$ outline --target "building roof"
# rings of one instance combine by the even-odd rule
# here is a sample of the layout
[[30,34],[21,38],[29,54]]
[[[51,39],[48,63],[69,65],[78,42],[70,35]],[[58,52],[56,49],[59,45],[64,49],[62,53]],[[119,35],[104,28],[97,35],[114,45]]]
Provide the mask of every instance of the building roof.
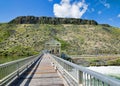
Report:
[[49,41],[44,44],[55,45],[60,45],[62,44],[58,41],[53,39]]

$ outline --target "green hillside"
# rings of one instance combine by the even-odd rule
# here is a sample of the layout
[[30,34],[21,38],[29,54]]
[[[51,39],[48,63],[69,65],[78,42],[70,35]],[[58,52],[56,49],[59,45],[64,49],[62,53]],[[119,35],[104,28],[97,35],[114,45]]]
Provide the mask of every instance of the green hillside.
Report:
[[7,23],[1,24],[0,25],[0,63],[2,63],[18,59],[20,58],[29,56],[40,53],[44,48],[44,46],[45,42],[49,40],[54,38],[54,39],[59,41],[62,45],[62,52],[65,52],[66,54],[73,55],[79,55],[88,54],[92,55],[101,54],[120,54],[120,29],[118,28],[116,28],[106,24],[98,24],[96,21],[92,20],[79,19],[71,18],[64,18],[44,17],[25,16],[21,16],[14,19]]
[[0,24],[0,55],[3,56],[27,56],[39,53],[43,48],[44,50],[44,43],[49,40],[53,38],[61,42],[62,44],[62,51],[66,52],[68,54],[73,54],[71,55],[78,54],[120,54],[120,29],[112,27],[110,27],[102,25],[84,25],[66,24],[53,25],[51,24]]

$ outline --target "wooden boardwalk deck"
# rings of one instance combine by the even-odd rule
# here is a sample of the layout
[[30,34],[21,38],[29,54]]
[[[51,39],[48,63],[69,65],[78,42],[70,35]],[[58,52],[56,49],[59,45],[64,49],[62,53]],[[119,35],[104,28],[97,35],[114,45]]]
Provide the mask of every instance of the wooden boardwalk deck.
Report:
[[29,70],[29,71],[24,74],[24,75],[20,77],[19,82],[17,82],[16,86],[65,86],[62,79],[53,67],[52,67],[50,59],[47,55],[44,55],[40,61],[33,67],[30,69]]

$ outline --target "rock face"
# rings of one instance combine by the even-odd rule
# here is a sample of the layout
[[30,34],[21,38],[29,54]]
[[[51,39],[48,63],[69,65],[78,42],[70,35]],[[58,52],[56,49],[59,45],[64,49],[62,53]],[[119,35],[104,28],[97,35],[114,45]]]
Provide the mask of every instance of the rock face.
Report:
[[72,24],[83,25],[87,25],[85,24],[90,25],[98,25],[98,23],[96,21],[92,20],[79,19],[71,18],[63,18],[49,17],[42,17],[28,16],[22,16],[18,17],[9,22],[11,24],[51,24],[55,25],[60,24]]

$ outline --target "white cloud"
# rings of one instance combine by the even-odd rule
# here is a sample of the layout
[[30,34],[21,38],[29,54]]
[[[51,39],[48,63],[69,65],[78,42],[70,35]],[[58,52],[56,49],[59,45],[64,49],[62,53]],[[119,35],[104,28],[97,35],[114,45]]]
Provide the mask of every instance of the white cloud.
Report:
[[106,2],[106,0],[98,0],[103,4],[107,3]]
[[72,4],[70,1],[72,0],[61,0],[60,4],[54,4],[54,15],[57,17],[66,17],[77,18],[81,18],[82,16],[86,11],[88,7],[88,5],[84,3],[86,2],[83,0],[80,2],[81,1],[77,2],[75,0]]
[[93,8],[91,8],[91,11],[94,12],[96,10]]
[[105,3],[104,5],[106,8],[110,8],[110,4],[109,3]]
[[54,0],[49,0],[47,1],[52,2]]
[[120,14],[119,13],[117,17],[120,18]]
[[110,8],[110,4],[106,2],[108,1],[106,0],[99,0],[101,4],[103,4],[106,8]]
[[113,21],[113,19],[111,18],[108,19],[111,21]]
[[102,12],[103,11],[98,11],[98,14],[101,14]]

